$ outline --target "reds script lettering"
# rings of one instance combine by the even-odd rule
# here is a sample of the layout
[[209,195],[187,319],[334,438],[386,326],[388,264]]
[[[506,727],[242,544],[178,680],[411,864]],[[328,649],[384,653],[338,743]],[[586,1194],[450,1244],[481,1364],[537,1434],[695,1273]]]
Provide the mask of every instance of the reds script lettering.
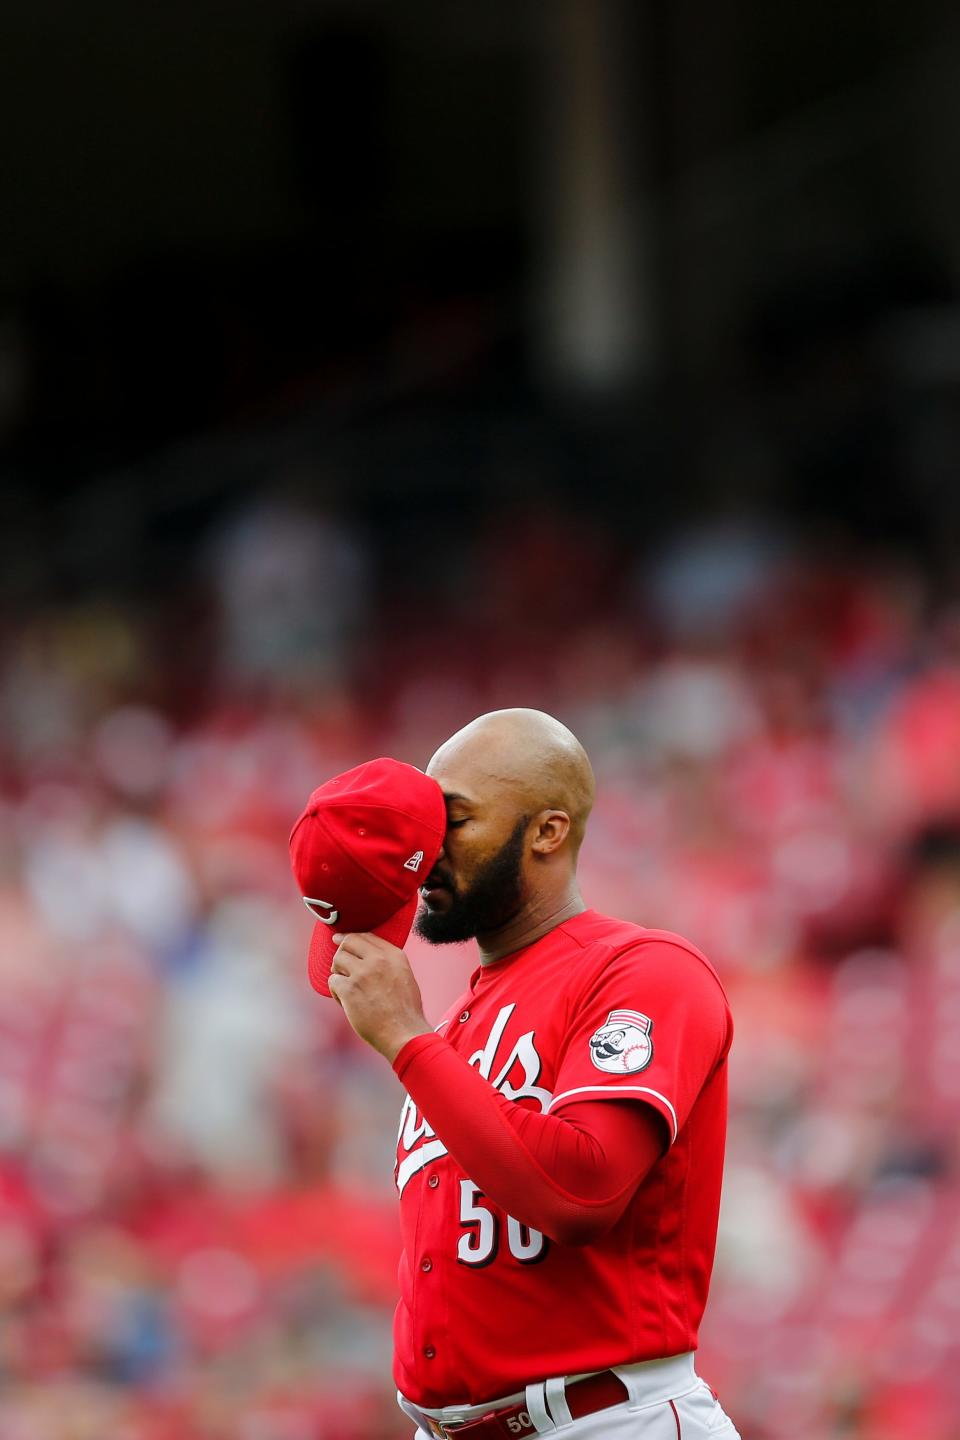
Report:
[[[552,1092],[536,1084],[542,1071],[542,1063],[535,1044],[535,1032],[531,1030],[519,1037],[492,1084],[509,1100],[515,1101],[525,1098],[535,1099],[545,1114],[552,1098]],[[397,1190],[401,1193],[412,1176],[432,1161],[447,1154],[446,1145],[435,1137],[435,1133],[408,1096],[405,1100],[401,1114],[398,1136],[398,1150],[405,1152],[405,1158],[398,1162],[396,1177]],[[469,1063],[477,1067],[484,1077],[490,1080],[497,1062],[497,1053],[507,1026],[516,1006],[512,1003],[499,1009],[484,1047],[470,1057]],[[522,1080],[516,1085],[510,1078],[518,1064],[522,1069]]]

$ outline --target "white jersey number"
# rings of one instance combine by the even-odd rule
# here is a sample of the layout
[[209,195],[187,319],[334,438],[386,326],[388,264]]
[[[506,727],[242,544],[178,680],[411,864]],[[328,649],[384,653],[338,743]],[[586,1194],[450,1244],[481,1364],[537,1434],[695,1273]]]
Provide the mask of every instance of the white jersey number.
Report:
[[[497,1257],[499,1246],[499,1225],[496,1217],[480,1202],[485,1198],[480,1190],[470,1180],[460,1180],[460,1219],[467,1232],[457,1241],[458,1262],[478,1268],[488,1265]],[[507,1241],[510,1254],[521,1264],[534,1264],[544,1257],[549,1242],[542,1233],[517,1221],[512,1217],[507,1217]]]

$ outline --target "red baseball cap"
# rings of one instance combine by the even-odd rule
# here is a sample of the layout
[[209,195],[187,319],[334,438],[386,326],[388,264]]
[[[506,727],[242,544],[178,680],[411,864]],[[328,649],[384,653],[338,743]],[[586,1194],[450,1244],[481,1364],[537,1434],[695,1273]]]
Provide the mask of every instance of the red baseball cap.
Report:
[[375,759],[337,776],[315,790],[292,830],[289,845],[293,872],[306,906],[317,918],[307,959],[310,982],[321,995],[331,995],[327,984],[335,952],[333,933],[372,932],[401,948],[408,938],[418,904],[418,890],[431,871],[442,846],[446,828],[446,804],[438,783],[413,766],[388,758]]

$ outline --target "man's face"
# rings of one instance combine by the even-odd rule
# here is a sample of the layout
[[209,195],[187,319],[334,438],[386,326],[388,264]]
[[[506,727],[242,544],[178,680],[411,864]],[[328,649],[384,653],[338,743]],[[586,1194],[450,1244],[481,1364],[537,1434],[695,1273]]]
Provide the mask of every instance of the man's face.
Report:
[[444,846],[421,890],[423,904],[416,921],[416,931],[430,943],[441,944],[461,941],[498,930],[518,914],[524,901],[524,866],[525,840],[529,819],[498,794],[483,796],[483,787],[458,781],[454,775],[436,775],[447,800],[447,827]]

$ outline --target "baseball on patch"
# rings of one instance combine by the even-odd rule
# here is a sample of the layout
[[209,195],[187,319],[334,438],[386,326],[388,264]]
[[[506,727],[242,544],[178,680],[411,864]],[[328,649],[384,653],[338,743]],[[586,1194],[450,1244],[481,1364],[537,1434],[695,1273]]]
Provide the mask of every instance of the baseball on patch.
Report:
[[592,1062],[598,1069],[611,1074],[634,1074],[644,1069],[652,1060],[653,1050],[651,1037],[652,1020],[640,1012],[624,1009],[610,1012],[606,1021],[594,1033],[589,1042]]

